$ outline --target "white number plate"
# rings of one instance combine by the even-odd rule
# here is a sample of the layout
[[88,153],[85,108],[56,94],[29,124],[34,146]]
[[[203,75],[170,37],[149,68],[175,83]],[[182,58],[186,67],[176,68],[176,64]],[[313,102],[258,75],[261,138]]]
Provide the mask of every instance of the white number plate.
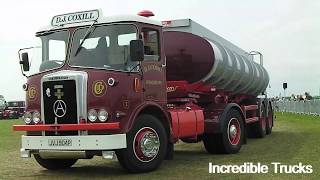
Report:
[[52,147],[59,147],[72,146],[72,140],[70,139],[49,139],[48,141],[48,145]]

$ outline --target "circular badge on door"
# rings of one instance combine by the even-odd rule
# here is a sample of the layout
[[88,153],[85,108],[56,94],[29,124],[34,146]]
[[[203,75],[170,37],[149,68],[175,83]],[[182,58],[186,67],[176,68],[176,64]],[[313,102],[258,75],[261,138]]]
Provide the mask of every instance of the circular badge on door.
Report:
[[96,80],[98,81],[94,81],[92,88],[93,94],[98,97],[99,97],[103,96],[106,92],[107,88],[106,83],[102,80]]
[[37,92],[36,88],[34,87],[30,87],[27,93],[29,99],[32,100],[36,98]]

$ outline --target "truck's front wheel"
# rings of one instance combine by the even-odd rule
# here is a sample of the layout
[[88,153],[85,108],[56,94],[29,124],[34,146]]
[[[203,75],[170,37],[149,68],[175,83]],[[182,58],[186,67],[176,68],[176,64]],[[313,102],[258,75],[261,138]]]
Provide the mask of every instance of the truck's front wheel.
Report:
[[34,154],[34,157],[37,162],[43,167],[49,170],[54,170],[70,168],[72,166],[77,162],[77,159],[44,159],[38,154]]
[[165,129],[162,124],[158,119],[153,116],[149,115],[140,115],[136,121],[132,129],[127,135],[127,148],[118,150],[116,152],[117,157],[121,165],[130,172],[134,172],[134,173],[150,171],[156,169],[161,163],[165,157],[167,148],[168,140]]

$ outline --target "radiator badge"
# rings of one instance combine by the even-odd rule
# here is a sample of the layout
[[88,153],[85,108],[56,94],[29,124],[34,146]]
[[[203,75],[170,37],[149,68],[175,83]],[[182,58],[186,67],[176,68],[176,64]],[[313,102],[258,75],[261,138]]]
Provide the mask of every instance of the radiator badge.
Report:
[[94,82],[93,85],[92,90],[94,95],[98,97],[100,97],[104,95],[107,89],[106,83],[102,80],[98,80]]
[[63,85],[54,85],[54,89],[56,89],[56,92],[54,94],[55,97],[56,95],[57,99],[61,99],[64,95],[64,94],[65,93],[60,90],[63,89]]
[[51,98],[49,97],[51,97],[50,88],[48,88],[47,87],[46,92],[47,97]]
[[53,106],[53,108],[55,116],[60,118],[62,117],[66,114],[67,108],[66,103],[62,100],[56,100]]

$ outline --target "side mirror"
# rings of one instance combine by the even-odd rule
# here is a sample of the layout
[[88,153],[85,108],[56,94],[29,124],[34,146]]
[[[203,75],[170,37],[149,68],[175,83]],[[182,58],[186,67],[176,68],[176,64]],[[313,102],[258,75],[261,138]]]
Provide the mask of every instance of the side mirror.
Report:
[[30,69],[29,61],[28,54],[27,52],[21,54],[21,59],[20,64],[21,64],[24,71],[29,71]]
[[144,57],[144,48],[143,41],[141,40],[131,40],[130,43],[130,52],[131,60],[134,61],[143,61]]

